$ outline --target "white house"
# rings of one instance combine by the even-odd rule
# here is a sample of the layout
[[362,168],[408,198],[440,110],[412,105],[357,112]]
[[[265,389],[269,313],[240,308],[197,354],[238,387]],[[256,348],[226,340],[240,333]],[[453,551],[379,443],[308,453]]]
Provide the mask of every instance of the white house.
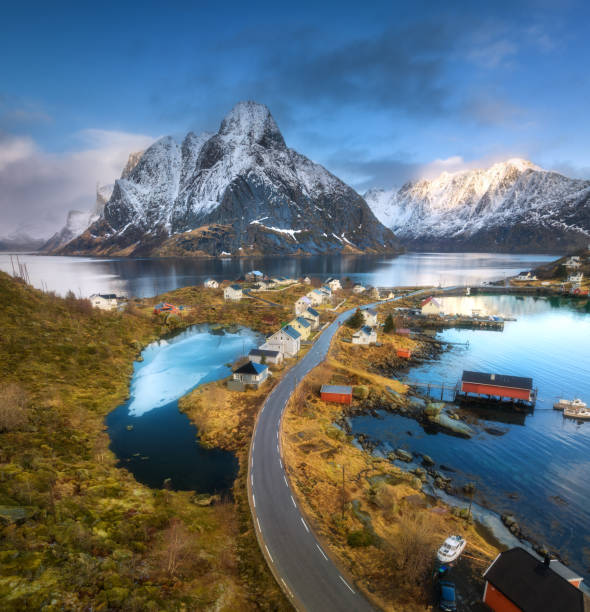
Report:
[[368,345],[373,344],[377,342],[377,333],[375,329],[371,327],[367,326],[363,326],[357,331],[353,334],[352,339],[352,343],[355,344]]
[[361,284],[358,283],[354,285],[352,291],[354,292],[352,293],[358,294],[363,293],[367,289]]
[[237,301],[241,300],[243,296],[242,289],[240,285],[233,284],[224,288],[224,300],[232,300]]
[[571,283],[581,283],[584,276],[582,272],[579,272],[574,274],[570,274],[568,277],[568,282]]
[[342,289],[342,287],[339,279],[333,278],[331,277],[326,280],[324,284],[329,287],[332,291],[337,291]]
[[305,276],[307,277],[303,278],[303,283],[307,285],[309,285],[311,284],[311,280],[310,277]]
[[304,317],[311,322],[313,330],[318,329],[320,322],[320,316],[319,312],[314,309],[310,307],[303,313]]
[[307,296],[310,300],[312,306],[322,305],[326,299],[326,294],[318,289],[314,289],[308,293]]
[[578,256],[572,256],[566,261],[564,265],[568,268],[576,269],[580,267],[581,265],[580,257]]
[[216,289],[219,287],[219,283],[216,280],[212,279],[207,279],[204,283],[204,287],[209,288]]
[[250,385],[257,389],[268,377],[269,370],[267,365],[250,361],[233,371],[233,380],[241,383],[245,385]]
[[365,325],[373,327],[377,325],[378,321],[378,314],[376,310],[372,309],[368,309],[364,310],[361,310],[363,317]]
[[258,349],[252,349],[248,356],[250,360],[255,363],[260,363],[264,360],[265,363],[270,364],[277,365],[283,362],[283,355],[280,351],[276,350],[264,349],[260,348]]
[[380,299],[380,293],[378,288],[377,287],[373,287],[370,291],[370,296],[375,299]]
[[393,299],[395,298],[395,294],[391,291],[385,291],[379,295],[381,300],[386,300]]
[[326,298],[331,299],[332,295],[332,290],[329,286],[325,285],[324,285],[319,288],[320,293],[321,292],[323,293],[328,297]]
[[306,310],[310,307],[312,302],[309,297],[303,296],[296,301],[294,306],[295,308],[295,314],[298,316],[304,314]]
[[421,306],[421,314],[426,316],[439,315],[443,312],[443,308],[441,303],[431,296],[422,301]]
[[289,357],[296,356],[300,349],[301,336],[298,331],[289,325],[288,325],[271,335],[260,348],[266,350],[279,350],[284,356]]
[[104,310],[112,310],[117,308],[117,298],[115,294],[92,294],[89,299],[93,307],[95,307]]
[[527,274],[521,274],[517,276],[514,280],[521,282],[523,282],[536,281],[537,279],[536,275],[535,275],[530,272],[525,273]]

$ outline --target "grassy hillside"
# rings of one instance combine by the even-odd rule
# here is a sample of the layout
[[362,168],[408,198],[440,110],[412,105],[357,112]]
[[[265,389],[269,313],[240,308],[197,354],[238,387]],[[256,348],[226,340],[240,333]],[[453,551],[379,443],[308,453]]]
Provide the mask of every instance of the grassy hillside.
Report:
[[143,346],[163,332],[161,319],[135,308],[129,314],[95,311],[86,300],[64,299],[42,293],[0,272],[0,534],[0,610],[112,610],[275,609],[272,592],[263,604],[255,603],[261,593],[239,561],[237,542],[242,526],[232,501],[206,507],[191,493],[150,489],[137,483],[127,471],[116,468],[103,422],[104,416],[126,398],[133,361]]

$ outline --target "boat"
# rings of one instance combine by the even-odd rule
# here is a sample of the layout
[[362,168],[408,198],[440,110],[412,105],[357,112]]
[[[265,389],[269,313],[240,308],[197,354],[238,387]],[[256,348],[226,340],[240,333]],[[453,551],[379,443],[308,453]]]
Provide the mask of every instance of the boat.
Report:
[[564,417],[567,417],[582,420],[590,420],[590,409],[584,406],[585,407],[571,408],[564,408],[563,415],[564,413]]
[[573,410],[582,409],[587,409],[587,404],[577,397],[576,399],[570,400],[564,399],[560,399],[552,406],[556,410],[575,409]]
[[437,553],[437,557],[440,562],[446,564],[454,561],[459,558],[465,548],[467,541],[461,536],[457,535],[453,535],[448,537],[440,548]]

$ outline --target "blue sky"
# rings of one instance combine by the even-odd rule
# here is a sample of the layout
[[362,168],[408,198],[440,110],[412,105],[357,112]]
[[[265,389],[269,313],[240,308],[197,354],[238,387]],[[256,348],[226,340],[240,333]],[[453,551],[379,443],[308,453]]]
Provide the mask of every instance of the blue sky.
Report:
[[361,191],[373,186],[392,187],[412,178],[486,164],[511,156],[527,157],[541,166],[590,179],[590,55],[588,3],[568,1],[497,2],[325,3],[195,3],[194,2],[106,2],[4,3],[0,28],[0,180],[0,221],[9,230],[60,226],[66,209],[90,207],[96,182],[112,182],[130,151],[140,149],[162,134],[184,135],[188,130],[216,130],[223,117],[238,99],[252,99],[268,104],[289,145],[326,166]]

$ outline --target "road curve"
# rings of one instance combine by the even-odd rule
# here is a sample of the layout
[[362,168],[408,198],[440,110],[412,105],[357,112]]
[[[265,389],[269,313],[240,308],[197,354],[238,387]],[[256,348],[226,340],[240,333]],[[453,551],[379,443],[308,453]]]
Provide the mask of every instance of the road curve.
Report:
[[[248,484],[249,500],[259,544],[275,577],[296,609],[312,612],[350,611],[361,612],[375,609],[358,591],[355,585],[343,576],[324,551],[299,510],[285,474],[281,456],[279,435],[282,413],[294,389],[306,374],[324,360],[336,330],[355,310],[351,309],[343,313],[322,332],[305,356],[289,370],[268,397],[258,417],[251,442],[248,467]],[[362,306],[362,309],[373,307],[376,303]]]

